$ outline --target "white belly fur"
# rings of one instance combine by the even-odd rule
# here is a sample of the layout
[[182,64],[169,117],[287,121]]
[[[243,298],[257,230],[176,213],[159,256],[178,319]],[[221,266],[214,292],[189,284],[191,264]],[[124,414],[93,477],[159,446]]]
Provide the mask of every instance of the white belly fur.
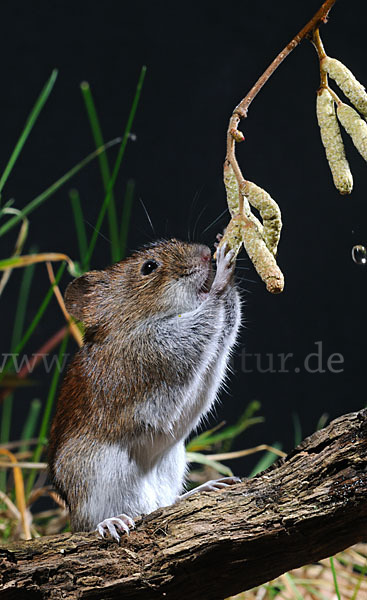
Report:
[[185,454],[184,443],[181,441],[164,451],[153,464],[146,466],[129,457],[127,451],[119,445],[106,445],[102,444],[93,448],[93,455],[88,466],[93,472],[87,492],[85,500],[80,503],[78,509],[79,515],[88,515],[88,519],[97,524],[104,519],[124,513],[133,518],[139,515],[149,513],[160,507],[169,505],[175,502],[182,489],[185,471]]

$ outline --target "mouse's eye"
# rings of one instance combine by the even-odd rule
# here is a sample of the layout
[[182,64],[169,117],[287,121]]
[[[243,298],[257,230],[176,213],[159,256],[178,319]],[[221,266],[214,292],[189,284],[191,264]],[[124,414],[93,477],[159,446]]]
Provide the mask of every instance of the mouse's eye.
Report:
[[152,260],[147,260],[149,261],[144,262],[141,268],[141,274],[145,276],[145,275],[149,275],[151,273],[156,269],[157,269],[159,265],[156,261]]

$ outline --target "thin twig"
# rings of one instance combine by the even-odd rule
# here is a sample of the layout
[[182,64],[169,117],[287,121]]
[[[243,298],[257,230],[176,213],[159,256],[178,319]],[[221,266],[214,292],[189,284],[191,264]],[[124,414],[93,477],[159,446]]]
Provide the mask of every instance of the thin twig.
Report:
[[248,93],[235,108],[229,122],[227,133],[227,149],[226,158],[230,163],[236,176],[239,186],[240,193],[239,202],[239,214],[243,215],[243,196],[241,193],[241,189],[245,183],[245,181],[235,156],[235,142],[238,137],[238,125],[241,119],[247,117],[248,108],[253,100],[271,76],[283,61],[299,44],[303,39],[311,34],[318,26],[322,22],[326,22],[328,13],[337,0],[326,0],[312,18],[290,42],[285,47],[272,62],[260,77]]
[[314,31],[313,33],[312,42],[314,45],[318,54],[319,58],[320,61],[327,56],[320,36],[319,28],[317,27]]
[[[17,238],[13,252],[11,255],[11,257],[19,256],[23,248],[27,236],[29,224],[27,217],[23,216],[22,218],[22,222]],[[12,268],[8,268],[8,269],[4,271],[0,281],[0,297],[4,290],[11,275],[13,270]],[[3,211],[6,214],[21,214],[21,212],[17,209],[12,208],[8,208]]]
[[312,42],[317,52],[319,58],[320,64],[320,87],[323,87],[329,89],[329,91],[333,91],[328,87],[328,77],[327,72],[321,69],[321,61],[326,57],[326,53],[320,36],[319,28],[317,27],[313,33]]
[[290,42],[285,47],[271,63],[245,97],[233,111],[241,118],[246,117],[248,109],[252,101],[270,77],[288,55],[298,46],[300,42],[317,28],[321,22],[326,22],[328,14],[330,10],[337,0],[326,0],[312,18]]
[[21,519],[21,515],[17,507],[16,506],[6,494],[0,490],[0,501],[4,503],[6,505],[12,516],[14,518],[20,521]]
[[63,510],[66,508],[66,504],[55,490],[50,486],[44,486],[44,487],[33,489],[30,494],[28,498],[28,507],[34,503],[40,498],[44,496],[48,496],[52,498],[56,504],[58,504]]
[[265,451],[271,452],[281,457],[285,457],[286,453],[274,447],[270,446],[266,444],[262,444],[255,447],[249,449],[237,451],[222,453],[213,454],[205,455],[207,459],[218,460],[228,460],[250,455],[261,451]]
[[14,471],[15,490],[16,500],[17,507],[20,513],[22,526],[25,538],[26,539],[31,539],[31,534],[28,520],[25,496],[23,475],[20,467],[14,454],[8,450],[4,448],[0,450],[0,454],[4,454],[8,457],[12,464]]
[[[37,352],[32,354],[32,356],[28,362],[24,365],[17,375],[17,379],[24,379],[33,371],[35,367],[39,365],[45,355],[58,346],[68,332],[70,327],[64,326],[51,337]],[[13,387],[8,387],[0,391],[0,403],[13,391]],[[9,443],[5,447],[10,448]]]
[[67,310],[61,293],[56,281],[52,265],[49,261],[46,265],[50,281],[53,286],[53,291],[56,298],[66,320],[69,326],[71,332],[77,344],[81,347],[83,343],[83,337],[78,327],[70,315]]
[[[245,180],[235,154],[235,143],[244,140],[243,133],[237,129],[241,119],[247,117],[248,108],[253,100],[274,72],[295,47],[306,37],[311,38],[320,56],[324,51],[318,33],[318,28],[321,22],[326,22],[328,14],[336,0],[326,0],[312,18],[275,58],[248,93],[235,108],[230,118],[227,133],[226,156],[224,164],[224,183],[226,188],[227,200],[232,217],[221,243],[226,243],[237,254],[243,244],[250,259],[261,278],[266,284],[267,290],[272,293],[281,293],[284,288],[284,277],[275,260],[277,246],[282,225],[280,209],[267,192],[257,187],[255,202],[251,202],[249,194],[249,186],[255,186],[250,182]],[[267,215],[267,221],[263,220],[261,227],[252,213],[250,205],[258,209],[258,202],[260,198],[264,215]],[[321,74],[322,84],[327,85],[327,80]],[[277,217],[276,228],[274,219],[273,211]],[[236,214],[230,209],[236,206]]]
[[[8,442],[5,444],[0,444],[0,449],[5,448],[11,450],[16,448],[24,444],[24,440],[14,440],[16,441]],[[37,444],[39,440],[38,437],[36,438],[27,439],[27,445],[32,445]]]
[[34,462],[21,462],[13,463],[6,461],[1,461],[0,459],[0,468],[8,469],[11,468],[17,468],[17,467],[25,469],[29,469],[46,470],[47,466],[47,463],[41,462],[38,463]]

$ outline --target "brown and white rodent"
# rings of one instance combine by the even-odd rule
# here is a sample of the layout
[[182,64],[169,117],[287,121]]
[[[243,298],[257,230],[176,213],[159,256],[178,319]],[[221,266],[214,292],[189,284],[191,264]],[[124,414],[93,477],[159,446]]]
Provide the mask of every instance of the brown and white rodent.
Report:
[[[84,343],[71,362],[59,396],[49,440],[49,466],[54,485],[69,506],[72,531],[99,529],[100,534],[109,533],[118,541],[120,533],[134,526],[133,518],[170,504],[192,493],[183,494],[186,469],[184,440],[212,407],[225,374],[229,355],[234,344],[240,323],[240,299],[234,283],[235,255],[224,246],[217,248],[217,266],[214,278],[210,249],[203,245],[170,239],[150,244],[128,258],[100,271],[91,271],[74,280],[66,289],[65,302],[70,314],[85,324]],[[219,489],[240,480],[236,478],[224,478],[201,485],[193,491]]]

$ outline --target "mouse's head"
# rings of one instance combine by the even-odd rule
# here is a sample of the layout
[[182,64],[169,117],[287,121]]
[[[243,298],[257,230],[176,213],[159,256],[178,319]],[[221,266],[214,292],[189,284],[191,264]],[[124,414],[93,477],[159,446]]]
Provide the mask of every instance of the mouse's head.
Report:
[[210,289],[213,278],[210,250],[207,246],[172,239],[158,241],[144,247],[126,259],[100,271],[93,271],[86,273],[68,285],[65,294],[65,305],[70,314],[78,320],[83,321],[87,329],[102,327],[105,331],[134,327],[150,318],[169,316],[195,309],[203,300]]

